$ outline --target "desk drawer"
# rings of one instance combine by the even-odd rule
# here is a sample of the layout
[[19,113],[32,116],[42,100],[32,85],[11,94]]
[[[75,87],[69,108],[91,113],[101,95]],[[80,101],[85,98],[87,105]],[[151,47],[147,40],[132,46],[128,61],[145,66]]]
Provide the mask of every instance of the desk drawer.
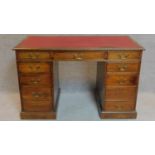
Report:
[[32,75],[34,76],[30,75],[23,75],[22,77],[22,75],[19,77],[20,81],[21,84],[24,85],[30,85],[34,86],[45,85],[50,86],[52,80],[50,79],[53,78],[49,75],[47,74],[41,75],[43,74],[39,75]]
[[18,63],[19,72],[24,73],[45,73],[50,72],[50,64],[46,63]]
[[56,52],[54,55],[54,59],[57,60],[69,60],[78,61],[82,60],[80,61],[85,60],[103,60],[105,57],[105,53],[104,51],[100,52],[94,52],[96,51],[92,52],[94,51],[88,52],[85,51],[81,52]]
[[131,111],[135,110],[135,102],[131,101],[121,101],[123,102],[119,101],[120,102],[112,101],[106,101],[103,106],[103,109],[106,111],[114,111],[115,112],[120,111],[124,112],[122,111]]
[[52,97],[52,93],[51,88],[35,87],[29,87],[26,86],[22,87],[21,94],[22,92],[22,99],[25,101],[51,101]]
[[129,86],[131,87],[125,87],[121,86],[117,87],[119,86],[115,87],[115,86],[113,87],[106,87],[105,100],[108,101],[130,101],[128,100],[133,101],[137,100],[136,99],[137,92],[137,88],[135,87]]
[[20,60],[24,59],[35,60],[42,59],[40,60],[45,59],[50,59],[50,54],[48,52],[42,51],[41,52],[35,51],[21,51],[17,53],[17,59]]
[[32,112],[47,112],[52,110],[53,108],[51,101],[24,101],[22,107],[23,107],[23,111]]
[[108,63],[107,66],[107,71],[110,72],[139,72],[140,64],[141,63]]
[[137,85],[138,79],[138,75],[136,74],[116,74],[118,73],[114,74],[109,74],[111,73],[107,74],[106,79],[106,83],[107,85],[116,86],[128,86]]
[[108,55],[108,59],[112,59],[125,60],[136,59],[140,59],[141,57],[141,51],[109,51]]

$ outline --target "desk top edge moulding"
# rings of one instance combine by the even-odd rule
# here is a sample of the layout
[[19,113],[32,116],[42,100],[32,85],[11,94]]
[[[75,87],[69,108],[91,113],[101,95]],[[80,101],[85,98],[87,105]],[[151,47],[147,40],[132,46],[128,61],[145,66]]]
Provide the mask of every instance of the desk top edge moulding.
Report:
[[58,70],[59,61],[80,61],[93,61],[97,62],[96,90],[94,94],[96,98],[97,110],[101,119],[122,119],[137,118],[137,113],[136,109],[139,81],[141,66],[142,54],[145,49],[129,36],[124,36],[119,36],[29,36],[22,41],[13,49],[16,54],[16,58],[21,104],[21,114],[20,112],[21,119],[56,119],[56,117],[61,89],[59,83],[59,74]]

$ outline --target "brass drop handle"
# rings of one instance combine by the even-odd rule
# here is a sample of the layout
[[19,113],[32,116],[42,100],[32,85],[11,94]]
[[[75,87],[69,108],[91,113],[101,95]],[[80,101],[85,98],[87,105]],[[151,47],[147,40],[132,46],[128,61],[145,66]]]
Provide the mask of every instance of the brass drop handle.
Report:
[[127,59],[129,55],[127,54],[120,54],[118,55],[120,59],[124,60]]
[[48,95],[48,94],[40,92],[41,93],[33,92],[32,91],[32,95],[34,98],[47,97]]
[[123,72],[124,70],[125,72],[128,67],[128,65],[120,65],[119,68],[119,70]]
[[37,67],[32,66],[29,66],[30,69],[34,71],[37,70],[41,69],[40,68],[40,66],[35,66]]
[[35,79],[37,80],[33,79],[35,80],[31,80],[31,83],[36,84],[38,84],[40,81],[40,79]]
[[74,56],[76,60],[82,60],[83,59],[79,54],[75,54]]
[[39,57],[38,53],[29,53],[29,55],[28,55],[30,59],[37,59]]
[[82,60],[83,59],[79,57],[75,58],[78,60]]
[[117,82],[121,85],[128,83],[127,82],[127,80],[126,79],[122,79]]
[[41,94],[37,93],[38,92],[33,92],[32,95],[34,98],[38,98],[41,97]]

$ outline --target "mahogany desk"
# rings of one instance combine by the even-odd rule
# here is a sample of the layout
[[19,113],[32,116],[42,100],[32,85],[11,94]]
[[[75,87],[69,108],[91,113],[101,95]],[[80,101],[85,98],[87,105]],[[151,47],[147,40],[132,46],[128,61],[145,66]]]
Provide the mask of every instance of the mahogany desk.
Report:
[[22,109],[21,114],[21,119],[56,119],[56,115],[57,105],[60,93],[58,69],[58,61],[63,61],[85,61],[97,61],[97,74],[96,89],[97,103],[101,119],[102,118],[136,118],[137,114],[136,109],[136,104],[141,61],[143,48],[130,38],[127,36],[30,36],[24,40],[14,48],[16,52],[18,75]]

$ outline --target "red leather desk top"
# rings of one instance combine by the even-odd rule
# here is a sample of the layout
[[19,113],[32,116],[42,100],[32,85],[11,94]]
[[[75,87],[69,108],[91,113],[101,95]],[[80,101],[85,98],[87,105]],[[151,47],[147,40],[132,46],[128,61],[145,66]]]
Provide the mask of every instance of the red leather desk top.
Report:
[[96,49],[96,50],[111,49],[127,49],[125,50],[132,49],[138,49],[142,50],[143,48],[128,36],[29,36],[18,45],[14,48],[15,50],[22,49],[38,49],[42,50],[47,49],[58,49],[56,50],[66,49],[70,50],[74,49],[78,50],[87,49],[91,50]]

